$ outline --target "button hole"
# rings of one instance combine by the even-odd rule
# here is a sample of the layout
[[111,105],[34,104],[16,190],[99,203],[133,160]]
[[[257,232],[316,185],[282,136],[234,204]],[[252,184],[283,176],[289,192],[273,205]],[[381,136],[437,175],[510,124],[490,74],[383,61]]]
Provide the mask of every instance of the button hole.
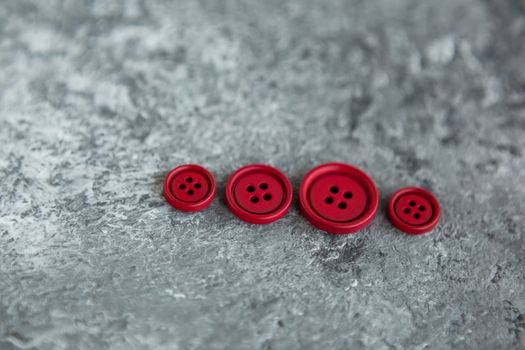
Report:
[[409,214],[411,210],[408,208],[404,208],[403,211],[405,214]]
[[194,186],[194,188],[199,189],[201,188],[201,184],[200,183],[196,183]]
[[331,193],[335,194],[339,192],[339,188],[336,186],[331,186],[329,190]]
[[261,190],[265,190],[268,189],[268,184],[265,183],[261,183],[259,186],[259,187]]
[[248,186],[246,190],[251,193],[252,192],[253,192],[255,191],[255,187],[253,185],[249,185],[251,186]]
[[350,199],[353,197],[353,196],[351,192],[345,192],[343,196],[345,197],[343,198]]
[[418,210],[422,212],[426,210],[425,206],[421,205],[422,206],[419,206]]
[[263,195],[263,199],[266,201],[270,201],[272,198],[271,194],[267,193]]
[[414,206],[416,205],[416,202],[413,200],[412,199],[409,203],[409,205],[413,207]]
[[183,190],[187,187],[186,186],[185,184],[181,184],[178,186],[179,190]]
[[186,180],[187,183],[190,183],[194,180],[190,177],[187,177]]
[[187,194],[190,196],[194,194],[194,191],[190,189],[190,190],[187,191]]
[[338,203],[338,208],[342,210],[346,209],[347,208],[347,204],[345,202],[342,202]]
[[414,215],[413,215],[415,219],[419,219],[420,218],[420,214],[418,213],[414,213]]
[[253,203],[257,203],[259,202],[259,198],[256,196],[254,196],[250,198],[250,201]]
[[331,197],[327,197],[326,199],[325,197],[325,203],[328,204],[332,204],[334,201],[335,200]]

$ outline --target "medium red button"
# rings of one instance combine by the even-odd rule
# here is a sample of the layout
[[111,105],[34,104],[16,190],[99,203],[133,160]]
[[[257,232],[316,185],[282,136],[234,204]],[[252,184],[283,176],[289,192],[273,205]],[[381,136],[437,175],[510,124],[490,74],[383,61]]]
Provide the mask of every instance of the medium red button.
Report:
[[311,224],[320,229],[333,234],[346,234],[355,232],[367,226],[372,220],[378,208],[378,192],[374,183],[367,174],[355,167],[340,163],[329,163],[314,168],[304,177],[299,189],[299,201],[301,212]]
[[189,164],[191,165],[181,165],[171,170],[166,177],[164,184],[164,196],[169,204],[180,211],[192,212],[201,210],[207,207],[212,201],[214,197],[216,189],[215,181],[211,173],[206,169],[197,165]]
[[388,203],[388,217],[393,225],[403,232],[413,235],[417,235],[431,231],[438,223],[440,215],[439,203],[434,195],[426,190],[416,187],[407,187],[399,190],[394,194]]
[[245,166],[239,169],[231,176],[227,183],[225,193],[226,203],[232,213],[244,221],[255,224],[267,224],[276,221],[285,215],[291,205],[293,192],[291,184],[287,177],[277,169],[264,165],[257,164]]
[[391,198],[388,205],[388,216],[391,222],[395,227],[404,232],[410,234],[421,234],[431,231],[438,223],[440,216],[440,207],[436,198],[429,192],[421,188],[413,187],[408,187],[398,190]]

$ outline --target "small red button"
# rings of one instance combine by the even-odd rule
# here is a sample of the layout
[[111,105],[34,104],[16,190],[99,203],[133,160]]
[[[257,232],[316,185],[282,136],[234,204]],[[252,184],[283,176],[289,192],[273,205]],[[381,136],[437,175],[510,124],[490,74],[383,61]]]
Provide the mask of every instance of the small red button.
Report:
[[206,169],[197,165],[189,164],[191,165],[181,165],[171,170],[166,177],[164,184],[164,196],[169,204],[180,211],[192,212],[201,210],[207,207],[212,201],[214,197],[216,189],[215,181],[211,173]]
[[436,198],[429,192],[421,188],[413,187],[408,187],[398,190],[391,198],[388,205],[388,216],[392,224],[400,230],[406,233],[415,235],[425,233],[431,231],[437,224],[440,217],[440,207]]
[[346,234],[355,232],[367,226],[372,220],[378,208],[378,192],[374,183],[367,174],[355,167],[340,163],[329,163],[314,168],[305,176],[300,186],[299,195],[299,201],[301,212],[311,224],[320,229],[333,234]]
[[226,203],[231,212],[244,221],[255,224],[267,224],[275,221],[284,216],[291,206],[293,192],[291,184],[287,177],[277,169],[266,165],[255,164],[246,166],[239,169],[231,176],[227,183],[225,193]]

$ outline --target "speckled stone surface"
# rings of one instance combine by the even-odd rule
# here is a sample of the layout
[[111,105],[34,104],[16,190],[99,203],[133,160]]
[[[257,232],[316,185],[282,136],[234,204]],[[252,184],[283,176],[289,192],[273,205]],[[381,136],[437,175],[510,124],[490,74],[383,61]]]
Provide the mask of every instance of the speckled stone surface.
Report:
[[[524,349],[525,343],[525,6],[522,0],[472,0],[138,1],[2,0],[0,10],[0,349],[450,349]],[[229,174],[240,166],[256,162],[271,164],[289,175],[296,191],[304,174],[315,165],[330,161],[347,162],[362,168],[376,181],[381,197],[380,211],[370,227],[351,236],[331,236],[314,229],[298,212],[296,200],[290,213],[278,222],[264,227],[238,221],[224,206],[222,193]],[[161,196],[163,177],[173,166],[189,162],[201,164],[214,172],[220,195],[206,211],[185,215],[169,207]],[[428,235],[411,237],[394,230],[385,216],[386,201],[397,188],[410,185],[427,187],[438,196],[444,212],[437,228]]]

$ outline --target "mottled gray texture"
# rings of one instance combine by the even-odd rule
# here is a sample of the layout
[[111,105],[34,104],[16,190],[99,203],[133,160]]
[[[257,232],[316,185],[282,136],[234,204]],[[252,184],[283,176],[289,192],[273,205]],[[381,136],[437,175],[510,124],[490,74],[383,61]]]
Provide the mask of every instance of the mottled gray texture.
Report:
[[[189,1],[136,1],[2,0],[0,8],[0,349],[464,349],[519,349],[525,347],[525,15],[522,0]],[[234,218],[224,205],[222,194],[228,175],[239,166],[255,162],[269,163],[285,171],[296,189],[307,170],[326,161],[348,162],[364,169],[376,182],[382,198],[379,212],[371,226],[352,236],[329,236],[310,226],[294,207],[280,222],[265,226],[248,225]],[[406,185],[424,186],[436,193],[444,210],[439,226],[427,236],[411,237],[394,230],[385,217],[385,205],[392,191]],[[208,167],[216,176],[220,195],[206,211],[188,215],[173,210],[161,197],[163,178],[170,168],[189,161]]]

